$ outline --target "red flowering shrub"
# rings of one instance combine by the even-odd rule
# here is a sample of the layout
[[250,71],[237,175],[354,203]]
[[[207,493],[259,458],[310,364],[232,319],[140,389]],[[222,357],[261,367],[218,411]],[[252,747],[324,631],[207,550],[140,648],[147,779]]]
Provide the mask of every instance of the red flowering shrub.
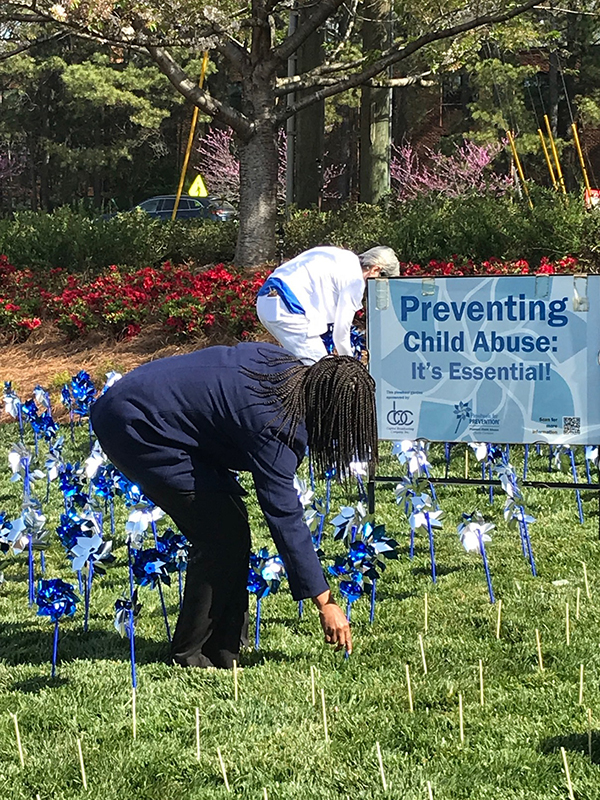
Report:
[[[50,270],[45,276],[13,267],[4,256],[0,256],[0,341],[22,341],[46,319],[55,322],[69,338],[79,338],[94,329],[114,338],[128,338],[139,334],[145,325],[161,323],[166,331],[179,338],[202,335],[212,338],[249,339],[260,329],[255,310],[255,297],[268,272],[258,273],[249,278],[221,264],[208,269],[198,270],[166,263],[159,269],[149,267],[131,272],[113,266],[100,276],[87,280],[59,269]],[[456,258],[449,262],[432,261],[424,265],[406,263],[401,265],[402,276],[471,276],[530,274],[568,274],[578,271],[578,260],[573,257],[566,257],[556,262],[543,258],[535,270],[524,260],[506,262],[493,258],[480,264]]]

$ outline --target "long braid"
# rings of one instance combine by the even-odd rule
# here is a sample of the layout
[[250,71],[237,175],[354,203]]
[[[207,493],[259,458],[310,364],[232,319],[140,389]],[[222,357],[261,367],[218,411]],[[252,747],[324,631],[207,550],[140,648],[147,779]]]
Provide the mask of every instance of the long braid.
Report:
[[328,356],[308,367],[288,355],[272,358],[269,353],[266,362],[269,367],[287,367],[277,371],[261,372],[245,369],[244,373],[259,384],[254,390],[266,405],[280,408],[273,418],[279,420],[279,432],[289,425],[288,442],[292,442],[299,424],[304,421],[307,429],[310,459],[319,473],[334,467],[341,480],[349,477],[349,464],[354,461],[367,462],[372,469],[376,466],[378,455],[377,427],[375,407],[375,382],[363,365],[353,358],[345,356]]

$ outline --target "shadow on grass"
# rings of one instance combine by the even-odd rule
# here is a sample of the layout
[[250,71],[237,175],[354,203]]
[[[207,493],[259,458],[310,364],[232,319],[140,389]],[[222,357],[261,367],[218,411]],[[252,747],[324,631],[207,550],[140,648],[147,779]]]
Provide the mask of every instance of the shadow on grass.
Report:
[[[445,576],[462,570],[461,566],[453,566],[437,565],[436,563],[436,575],[439,577]],[[411,573],[415,576],[431,575],[431,568],[423,566],[424,567],[416,567],[411,569]]]
[[68,684],[68,679],[64,678],[59,675],[53,678],[50,675],[46,676],[38,676],[13,683],[11,689],[15,691],[32,694],[37,693],[47,688],[55,688]]
[[[564,747],[566,751],[578,752],[588,756],[589,750],[588,733],[573,733],[549,738],[542,741],[540,749],[545,754],[560,752],[560,748]],[[593,729],[591,739],[591,761],[595,764],[600,764],[600,732]]]
[[[105,660],[129,662],[129,642],[127,638],[122,639],[116,632],[92,630],[88,632],[68,630],[60,630],[59,635],[58,655],[59,661],[63,663],[75,660]],[[47,631],[33,627],[28,623],[5,622],[0,629],[0,650],[3,662],[10,665],[51,663],[53,626],[49,626]],[[141,664],[170,661],[167,642],[158,642],[136,636],[136,663]]]

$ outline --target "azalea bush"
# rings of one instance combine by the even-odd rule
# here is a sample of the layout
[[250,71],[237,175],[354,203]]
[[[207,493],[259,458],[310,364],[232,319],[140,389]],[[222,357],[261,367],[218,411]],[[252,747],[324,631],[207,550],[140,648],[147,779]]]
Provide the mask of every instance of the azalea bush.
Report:
[[[57,268],[43,275],[27,270],[19,270],[4,256],[0,256],[0,338],[4,343],[24,341],[44,321],[54,322],[70,340],[95,332],[116,339],[135,337],[148,325],[160,325],[165,334],[174,338],[207,337],[213,341],[252,339],[261,329],[255,310],[255,298],[269,271],[266,267],[249,277],[221,264],[210,268],[194,269],[165,262],[159,269],[150,266],[130,272],[113,265],[101,275],[86,279]],[[493,258],[480,263],[456,257],[448,261],[432,260],[425,264],[405,262],[400,265],[403,276],[448,276],[574,273],[580,269],[577,258],[567,257],[554,261],[544,258],[535,268],[525,260],[504,261]]]

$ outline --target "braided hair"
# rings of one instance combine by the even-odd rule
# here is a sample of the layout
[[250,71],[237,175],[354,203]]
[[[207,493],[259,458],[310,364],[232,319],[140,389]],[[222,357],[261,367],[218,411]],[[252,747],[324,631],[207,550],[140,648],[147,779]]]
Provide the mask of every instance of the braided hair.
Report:
[[278,433],[289,425],[287,436],[288,444],[294,439],[298,425],[304,421],[308,434],[309,457],[317,472],[322,474],[333,467],[341,480],[350,475],[349,464],[354,461],[366,462],[373,471],[378,461],[378,442],[375,403],[375,382],[361,362],[349,356],[326,356],[308,367],[286,353],[280,356],[268,357],[266,362],[269,367],[284,368],[269,372],[257,372],[246,369],[245,374],[257,381],[258,385],[254,390],[262,399],[263,403],[277,409],[273,419],[279,419]]

